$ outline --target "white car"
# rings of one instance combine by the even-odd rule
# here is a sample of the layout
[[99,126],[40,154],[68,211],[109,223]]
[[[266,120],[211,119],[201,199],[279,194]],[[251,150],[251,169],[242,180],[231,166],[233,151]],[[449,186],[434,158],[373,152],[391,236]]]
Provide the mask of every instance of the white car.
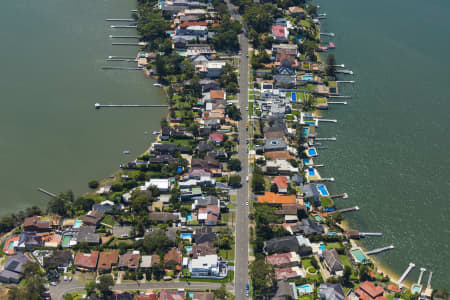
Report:
[[249,204],[248,200],[247,202],[246,200],[246,206],[250,205]]
[[55,282],[50,282],[50,285],[55,286],[58,284]]
[[249,179],[247,175],[246,177],[246,182],[248,182],[248,178]]
[[66,276],[64,276],[63,280],[66,281],[68,280],[68,277]]
[[248,106],[247,107],[246,105],[245,110],[248,111]]
[[68,281],[72,281],[72,277],[70,275],[68,278]]

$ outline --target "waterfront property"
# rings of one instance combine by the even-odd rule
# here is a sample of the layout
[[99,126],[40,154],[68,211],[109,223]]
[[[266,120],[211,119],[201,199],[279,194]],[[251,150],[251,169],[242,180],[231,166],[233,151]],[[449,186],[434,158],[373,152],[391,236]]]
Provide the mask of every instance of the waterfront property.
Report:
[[363,251],[359,248],[355,248],[350,251],[352,255],[352,256],[357,263],[365,263],[369,262],[369,259],[364,255]]

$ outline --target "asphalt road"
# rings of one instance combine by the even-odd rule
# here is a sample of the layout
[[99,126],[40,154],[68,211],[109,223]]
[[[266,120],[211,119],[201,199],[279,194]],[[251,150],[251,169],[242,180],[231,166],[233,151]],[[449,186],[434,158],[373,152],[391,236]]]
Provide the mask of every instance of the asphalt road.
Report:
[[[160,289],[204,289],[202,290],[211,289],[216,289],[220,288],[221,284],[219,283],[197,282],[190,282],[190,285],[186,282],[174,282],[170,281],[168,282],[163,281],[159,282],[149,282],[137,284],[138,283],[130,283],[118,284],[113,287],[113,290],[137,290]],[[78,282],[66,282],[62,281],[56,286],[51,286],[50,289],[52,299],[63,300],[64,294],[74,292],[80,291],[84,291],[85,285]],[[231,284],[227,284],[227,290],[232,288]]]
[[[248,139],[248,133],[245,126],[248,122],[248,112],[246,108],[248,104],[248,40],[245,34],[240,34],[240,41],[241,53],[239,57],[239,88],[240,86],[239,102],[242,118],[239,124],[239,132],[240,144],[238,147],[238,157],[242,164],[242,170],[240,175],[242,179],[242,186],[237,192],[236,227],[235,268],[235,295],[237,300],[248,299],[245,295],[245,290],[248,283],[248,262],[249,230],[248,207],[245,203],[249,200],[248,193],[248,182],[245,180],[248,175],[248,157],[246,140]],[[241,22],[240,16],[227,0],[226,2],[233,18]]]

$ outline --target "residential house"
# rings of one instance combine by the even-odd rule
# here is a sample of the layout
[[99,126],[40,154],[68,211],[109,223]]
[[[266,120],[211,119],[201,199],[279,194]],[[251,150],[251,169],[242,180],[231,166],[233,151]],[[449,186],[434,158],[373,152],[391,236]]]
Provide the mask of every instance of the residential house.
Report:
[[221,169],[221,163],[214,159],[210,157],[205,157],[205,159],[193,158],[191,161],[191,169],[201,169],[206,171],[210,171],[213,169]]
[[214,300],[214,294],[210,292],[203,292],[195,291],[197,292],[193,292],[193,294],[191,298],[193,300]]
[[216,205],[207,205],[206,207],[202,207],[198,209],[197,219],[201,225],[202,224],[212,226],[213,226],[217,225],[219,217],[220,217],[220,209],[221,208]]
[[125,254],[120,256],[119,263],[119,268],[123,270],[127,269],[130,270],[136,271],[138,268],[139,267],[140,255],[136,253],[127,253]]
[[[283,70],[283,68],[287,68],[291,70],[297,70],[299,67],[299,62],[295,56],[286,54],[282,52],[281,53],[277,53],[274,64],[279,74],[283,74],[283,73],[279,71]],[[293,72],[288,72],[284,74],[289,75],[295,75],[295,71]]]
[[272,47],[272,52],[275,53],[282,53],[290,55],[297,56],[298,54],[298,46],[295,44],[289,44],[284,43],[280,44],[273,44]]
[[277,159],[273,161],[267,161],[265,168],[267,172],[280,174],[281,175],[286,175],[295,174],[299,172],[299,168],[295,167],[293,167],[289,161],[282,159]]
[[299,250],[297,251],[300,255],[301,256],[307,256],[312,254],[312,247],[311,243],[308,238],[305,237],[301,235],[297,235],[296,237],[298,242]]
[[313,206],[317,207],[321,206],[321,200],[320,202],[321,195],[317,187],[314,183],[309,183],[311,184],[306,184],[300,187],[303,193],[303,199],[309,201]]
[[297,6],[293,6],[288,8],[289,14],[294,17],[298,17],[303,18],[305,15],[305,10],[301,7]]
[[319,287],[319,295],[322,300],[344,300],[345,298],[344,290],[340,284],[325,283],[321,283]]
[[113,266],[117,265],[119,258],[119,250],[113,250],[111,251],[105,251],[100,253],[98,263],[97,269],[99,273],[99,274],[110,273],[112,269]]
[[284,42],[288,41],[289,32],[288,31],[287,27],[280,25],[272,25],[272,35],[275,40]]
[[205,141],[200,141],[197,145],[197,149],[198,153],[205,153],[214,149],[214,145],[212,143]]
[[296,87],[296,76],[290,75],[276,74],[272,77],[274,78],[275,87],[278,88],[282,88],[291,89]]
[[161,222],[165,223],[170,222],[175,222],[179,220],[179,216],[177,214],[166,212],[153,212],[149,213],[149,220],[157,222]]
[[141,294],[137,295],[136,300],[158,300],[158,294],[154,293],[150,293],[152,294]]
[[24,266],[29,260],[23,253],[18,253],[10,257],[9,257],[3,267],[3,271],[0,272],[0,282],[9,284],[10,283],[19,283],[23,275]]
[[107,200],[105,201],[104,201],[99,204],[95,204],[92,206],[92,210],[95,211],[99,211],[103,213],[104,214],[113,210],[115,206],[114,202]]
[[180,198],[182,201],[191,200],[191,199],[200,197],[203,195],[200,187],[193,187],[190,185],[189,187],[185,188],[181,188],[181,185],[180,188]]
[[[276,159],[284,160],[288,160],[293,158],[293,157],[289,152],[288,150],[283,150],[285,151],[273,151],[265,153],[264,156],[266,156],[268,160],[278,160]],[[293,181],[292,179],[291,177],[291,181]]]
[[274,238],[270,240],[264,242],[264,252],[267,254],[281,253],[290,252],[298,252],[299,248],[299,244],[297,238],[294,236],[286,236],[284,237]]
[[257,201],[258,203],[277,204],[297,204],[297,202],[296,195],[286,195],[278,194],[271,192],[266,192],[264,193],[266,194],[257,196]]
[[266,262],[272,265],[277,268],[283,268],[287,267],[300,266],[301,264],[301,258],[296,252],[292,251],[291,252],[283,253],[277,253],[272,255],[266,256]]
[[167,290],[163,290],[160,292],[159,299],[162,300],[184,300],[185,298],[185,291],[175,291]]
[[176,270],[180,271],[181,270],[182,260],[182,255],[179,249],[175,247],[173,247],[165,254],[164,258],[164,262],[166,265],[169,261],[173,261],[177,263],[176,268]]
[[226,64],[226,62],[224,61],[209,61],[205,66],[206,69],[204,75],[208,78],[219,78],[222,73],[223,68]]
[[97,267],[98,258],[99,256],[99,252],[97,251],[93,251],[90,253],[86,253],[78,252],[75,257],[74,264],[77,269],[81,271],[95,271]]
[[100,235],[95,232],[97,227],[93,226],[82,226],[79,230],[77,234],[76,239],[78,243],[82,242],[86,242],[90,245],[96,245],[100,244]]
[[276,268],[275,269],[275,278],[278,280],[286,280],[298,278],[305,277],[305,272],[297,266],[294,267]]
[[104,217],[104,213],[101,211],[95,210],[91,210],[84,216],[82,220],[84,225],[86,225],[97,226],[101,221]]
[[279,138],[275,139],[265,139],[264,144],[264,148],[263,146],[264,152],[275,151],[280,151],[287,150],[287,144],[283,138]]
[[297,289],[294,282],[288,282],[285,280],[281,280],[283,281],[278,281],[277,286],[277,290],[273,298],[271,299],[276,300],[284,300],[297,299]]
[[288,180],[286,176],[275,176],[273,180],[272,179],[271,184],[275,184],[277,187],[278,193],[287,193],[288,187]]
[[331,250],[327,250],[323,251],[324,264],[327,269],[330,273],[333,277],[333,275],[342,276],[344,268],[343,264],[340,259],[336,249],[329,249]]
[[222,144],[224,139],[224,137],[222,133],[211,133],[209,136],[209,140],[217,146],[223,145]]
[[381,300],[385,299],[384,296],[384,289],[380,286],[376,286],[372,283],[368,281],[364,281],[366,282],[361,283],[358,289],[355,290],[356,295],[360,298],[358,299],[367,300],[375,300],[373,299]]
[[44,241],[42,238],[42,236],[38,235],[34,232],[23,232],[20,236],[20,237],[16,246],[15,247],[15,251],[26,252],[24,251],[29,251],[37,247],[41,247],[44,246]]
[[293,232],[297,234],[301,234],[305,236],[316,235],[320,235],[324,234],[324,229],[322,225],[317,223],[317,222],[308,218],[305,218],[296,224],[295,228],[292,228]]
[[217,236],[216,234],[211,227],[201,227],[196,229],[195,228],[193,235],[192,234],[193,241],[197,244],[201,244],[207,242],[213,242],[216,240]]
[[144,255],[142,256],[141,257],[141,261],[139,266],[141,270],[146,270],[151,269],[152,265],[152,255]]
[[41,216],[33,216],[31,217],[25,218],[23,224],[24,231],[33,232],[46,232],[50,230],[50,222],[48,221],[41,220]]
[[73,260],[73,256],[71,251],[61,250],[56,250],[58,251],[53,251],[50,255],[46,256],[44,256],[43,260],[43,264],[44,268],[48,269],[57,268],[66,268],[71,266]]
[[201,277],[226,277],[226,272],[221,271],[221,267],[218,258],[217,254],[212,254],[210,255],[206,255],[191,259],[189,262],[188,268],[192,278]]
[[193,256],[191,257],[195,259],[201,256],[217,254],[217,251],[212,242],[205,242],[200,244],[195,244],[192,246],[192,250],[190,254]]
[[145,183],[143,187],[141,187],[142,190],[146,190],[152,186],[157,187],[160,192],[164,193],[170,191],[171,185],[171,181],[168,179],[159,179],[153,178],[146,182]]

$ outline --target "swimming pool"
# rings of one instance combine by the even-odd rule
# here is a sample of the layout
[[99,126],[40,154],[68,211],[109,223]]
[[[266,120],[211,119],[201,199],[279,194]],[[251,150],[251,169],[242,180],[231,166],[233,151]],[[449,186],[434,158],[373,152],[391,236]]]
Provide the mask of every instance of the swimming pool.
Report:
[[180,239],[191,239],[192,237],[192,233],[181,233],[180,237],[182,238]]
[[76,220],[74,223],[73,228],[80,228],[82,224],[82,221],[80,220]]
[[176,172],[178,173],[182,172],[183,169],[180,165],[178,168],[177,166]]
[[308,125],[310,125],[315,126],[316,124],[316,122],[314,121],[305,121],[304,123]]
[[319,222],[320,222],[324,219],[319,215],[314,215],[314,219]]
[[191,221],[192,219],[192,213],[189,212],[186,217],[187,222],[188,221]]
[[14,242],[12,241],[10,241],[8,245],[8,250],[13,250],[14,248]]
[[297,38],[297,42],[300,43],[302,42],[303,38],[304,37],[298,36]]
[[327,235],[332,236],[336,236],[339,235],[335,232],[328,232]]
[[420,285],[416,284],[414,285],[413,285],[412,289],[412,293],[415,294],[415,293],[419,294],[421,289]]
[[314,168],[308,168],[308,175],[310,176],[314,176],[315,175],[315,171]]
[[366,256],[364,255],[360,249],[352,249],[351,252],[355,259],[358,263],[366,263],[368,260]]
[[302,131],[301,136],[303,137],[307,137],[309,133],[309,129],[308,127],[304,127],[303,129],[302,127]]
[[309,294],[313,292],[312,286],[309,284],[304,284],[306,285],[297,286],[296,289],[297,287],[297,292],[301,295]]
[[61,242],[61,246],[66,248],[69,247],[71,239],[72,239],[72,236],[70,235],[64,235],[64,236]]
[[305,206],[309,209],[311,209],[311,204],[308,202],[304,202]]
[[309,148],[307,151],[308,155],[313,156],[317,156],[317,152],[315,148]]
[[291,98],[292,102],[296,102],[297,98],[296,99],[296,94],[294,91],[291,95]]
[[329,193],[325,185],[321,184],[316,186],[318,187],[317,188],[319,192],[322,196],[329,196]]
[[194,292],[189,292],[187,293],[190,299],[193,299],[194,295]]
[[315,78],[311,75],[303,75],[302,78],[302,80],[312,80]]
[[325,245],[322,243],[319,245],[319,250],[325,251],[326,249]]
[[187,252],[191,252],[193,248],[192,246],[185,246],[186,253]]
[[302,160],[304,165],[308,165],[312,164],[312,159],[308,158],[306,158]]

